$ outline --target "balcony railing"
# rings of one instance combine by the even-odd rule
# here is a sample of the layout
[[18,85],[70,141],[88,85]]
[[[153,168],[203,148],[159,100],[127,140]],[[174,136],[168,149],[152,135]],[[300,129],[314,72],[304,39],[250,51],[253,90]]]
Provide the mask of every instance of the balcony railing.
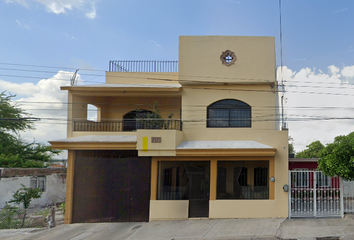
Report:
[[135,131],[138,129],[157,129],[178,130],[182,131],[182,124],[181,120],[172,119],[167,120],[161,119],[146,119],[142,120],[133,120],[111,121],[94,122],[92,121],[73,121],[73,131],[92,131],[113,132]]
[[109,72],[178,72],[178,61],[162,61],[144,60],[128,61],[118,60],[114,60],[109,62]]

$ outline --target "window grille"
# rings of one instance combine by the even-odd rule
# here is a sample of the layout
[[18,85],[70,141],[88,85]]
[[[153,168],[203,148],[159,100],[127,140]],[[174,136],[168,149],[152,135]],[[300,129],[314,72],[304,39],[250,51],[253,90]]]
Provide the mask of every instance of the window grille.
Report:
[[218,167],[218,170],[217,175],[219,180],[217,182],[217,192],[220,193],[225,193],[226,191],[226,168],[224,167]]
[[35,176],[36,177],[31,177],[30,180],[30,188],[34,188],[32,189],[38,188],[42,190],[40,191],[44,192],[46,189],[46,178],[45,176],[41,177]]
[[[234,179],[237,180],[240,186],[247,186],[247,180],[248,172],[247,168],[243,167],[242,168],[239,178],[238,176],[238,179]],[[236,173],[234,172],[234,177],[236,177]],[[238,168],[234,168],[234,171],[236,171],[237,169]]]
[[322,173],[324,172],[316,172],[316,181],[317,187],[331,187],[331,182],[330,177],[327,176]]
[[298,169],[293,169],[301,172],[295,172],[293,175],[293,182],[295,183],[295,187],[309,187],[309,174],[308,169],[302,169],[296,168]]
[[256,167],[258,168],[254,168],[254,186],[268,186],[268,168],[262,167]]
[[269,171],[269,161],[218,161],[217,190],[217,199],[269,199],[269,177],[268,179]]
[[[209,162],[205,162],[199,161],[198,162],[180,161],[174,162],[166,161],[159,162],[158,179],[158,183],[157,200],[177,200],[184,199],[184,200],[196,197],[196,195],[205,195],[205,193],[209,191],[209,178],[210,166]],[[193,186],[190,182],[194,182]]]
[[251,107],[246,103],[238,100],[232,99],[225,99],[216,102],[208,106],[207,111],[207,127],[251,127]]

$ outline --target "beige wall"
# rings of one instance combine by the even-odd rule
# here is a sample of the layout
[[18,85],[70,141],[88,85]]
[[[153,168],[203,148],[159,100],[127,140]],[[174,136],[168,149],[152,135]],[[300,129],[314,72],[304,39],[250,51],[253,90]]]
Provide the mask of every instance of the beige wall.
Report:
[[[288,193],[283,191],[283,186],[288,183],[288,131],[282,131],[269,130],[259,131],[246,131],[248,130],[233,131],[237,134],[228,134],[231,129],[225,129],[219,132],[215,131],[204,140],[225,140],[256,141],[267,145],[276,148],[276,152],[274,158],[274,174],[272,174],[270,168],[270,177],[275,177],[274,188],[274,200],[211,200],[209,204],[209,218],[256,218],[260,217],[264,218],[281,217],[288,217]],[[228,157],[226,158],[221,156],[219,157],[188,157],[188,161],[199,160],[210,161],[211,159],[215,159],[225,161],[240,161],[247,160],[250,158],[240,156],[238,157]],[[161,205],[161,209],[163,209],[166,200],[154,200],[154,208],[150,209],[151,215],[159,214]],[[200,139],[199,135],[203,135],[200,131],[196,131],[195,136],[187,140]],[[159,157],[159,161],[171,161],[174,159],[169,157],[164,160],[163,157]],[[264,157],[253,157],[252,159],[256,161],[260,161],[264,160]],[[210,185],[216,187],[216,183],[211,180]],[[171,219],[167,215],[164,219]],[[157,184],[156,180],[151,182]],[[155,185],[153,189],[157,189]],[[180,160],[178,157],[176,160]]]
[[206,128],[207,112],[207,107],[217,101],[225,99],[234,99],[242,101],[251,106],[252,128],[228,128],[227,131],[231,133],[237,131],[246,129],[249,130],[275,130],[276,113],[274,105],[275,105],[275,93],[272,92],[272,88],[268,85],[227,85],[219,86],[213,85],[206,86],[203,85],[199,86],[185,86],[182,93],[182,110],[183,130],[188,138],[190,132],[193,137],[198,129],[201,133],[200,137],[204,138],[203,132],[208,131],[220,131],[221,128]]
[[[183,132],[176,130],[166,130],[168,129],[160,130],[149,130],[137,129],[137,149],[139,152],[139,156],[176,156],[176,147],[182,142],[183,138]],[[161,137],[161,143],[152,143],[152,137]],[[147,142],[144,148],[143,138],[147,138]]]
[[284,217],[288,217],[288,203],[287,199],[280,199],[278,200],[217,200],[209,202],[210,209],[209,210],[209,218],[267,218]]
[[[181,84],[188,84],[188,81],[208,81],[212,82],[253,83],[265,81],[275,82],[275,50],[274,37],[256,37],[234,36],[180,36],[179,55],[179,80],[185,80]],[[234,64],[230,66],[226,66],[221,63],[220,56],[225,50],[229,50],[235,53],[237,59]]]
[[106,72],[106,83],[113,84],[177,84],[178,73],[174,72],[170,73],[166,72]]
[[87,119],[87,104],[91,104],[95,106],[100,109],[101,115],[101,120],[122,120],[125,113],[139,109],[153,110],[152,106],[153,106],[155,102],[158,102],[157,109],[161,111],[162,118],[167,118],[171,114],[173,114],[173,119],[180,119],[181,100],[181,96],[172,96],[168,97],[164,96],[124,96],[112,97],[80,96],[72,94],[72,102],[73,100],[72,109],[72,115],[74,119]]
[[188,215],[189,201],[187,200],[151,200],[150,203],[150,220],[154,220],[173,219],[187,219]]

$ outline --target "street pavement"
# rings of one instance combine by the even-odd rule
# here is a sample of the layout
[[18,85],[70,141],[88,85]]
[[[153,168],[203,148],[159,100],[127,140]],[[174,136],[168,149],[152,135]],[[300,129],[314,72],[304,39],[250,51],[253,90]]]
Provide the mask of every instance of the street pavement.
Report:
[[290,219],[279,218],[257,219],[195,219],[181,220],[159,221],[152,221],[148,223],[93,223],[61,225],[51,229],[29,229],[7,230],[0,230],[0,239],[3,240],[100,240],[215,240],[262,240],[273,240],[277,239],[292,240],[334,240],[338,239],[345,240],[354,240],[354,215],[346,215],[343,219],[339,218],[315,219]]

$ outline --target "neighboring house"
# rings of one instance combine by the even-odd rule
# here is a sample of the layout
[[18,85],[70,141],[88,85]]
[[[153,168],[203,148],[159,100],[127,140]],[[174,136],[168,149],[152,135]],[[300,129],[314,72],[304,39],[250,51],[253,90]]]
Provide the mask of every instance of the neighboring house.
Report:
[[33,199],[31,202],[31,207],[43,207],[49,205],[60,203],[65,201],[66,187],[66,168],[59,169],[39,168],[0,168],[0,208],[4,207],[6,202],[12,199],[13,194],[22,187],[21,183],[27,187],[36,188],[40,188],[43,192],[40,199]]
[[289,158],[289,170],[316,170],[318,166],[317,162],[319,158]]
[[[283,186],[288,184],[288,131],[280,128],[279,115],[279,92],[276,74],[274,37],[200,36],[181,36],[179,44],[179,61],[111,61],[109,70],[106,74],[106,83],[97,85],[67,86],[60,89],[68,91],[68,139],[50,141],[52,148],[69,150],[65,223],[123,221],[145,221],[161,219],[214,218],[263,218],[288,216],[288,193],[283,191]],[[156,101],[162,118],[158,119],[152,107]],[[93,121],[90,114],[93,104],[98,112]]]
[[314,182],[316,183],[316,187],[330,187],[339,184],[339,177],[331,178],[325,175],[321,171],[317,171],[318,166],[317,162],[319,158],[289,158],[289,170],[298,171],[292,175],[294,184],[293,183],[294,187],[303,187],[314,188]]

